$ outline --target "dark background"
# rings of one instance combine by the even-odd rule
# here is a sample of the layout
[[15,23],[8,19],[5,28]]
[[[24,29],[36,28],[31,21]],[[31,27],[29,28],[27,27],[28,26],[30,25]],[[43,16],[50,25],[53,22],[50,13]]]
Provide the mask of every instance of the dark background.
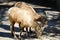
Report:
[[0,2],[5,2],[16,1],[23,1],[35,4],[46,6],[56,8],[57,2],[56,0],[0,0]]

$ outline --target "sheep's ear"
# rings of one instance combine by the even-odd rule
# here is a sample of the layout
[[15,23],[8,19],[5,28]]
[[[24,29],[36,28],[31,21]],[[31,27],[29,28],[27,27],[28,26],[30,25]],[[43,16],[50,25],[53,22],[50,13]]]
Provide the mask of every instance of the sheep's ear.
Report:
[[33,21],[41,21],[41,17],[38,18]]
[[46,16],[42,16],[41,18],[41,22],[45,24],[43,25],[47,25],[48,23],[47,17]]
[[36,19],[34,20],[37,21],[43,22],[47,21],[47,17],[45,16],[41,16]]

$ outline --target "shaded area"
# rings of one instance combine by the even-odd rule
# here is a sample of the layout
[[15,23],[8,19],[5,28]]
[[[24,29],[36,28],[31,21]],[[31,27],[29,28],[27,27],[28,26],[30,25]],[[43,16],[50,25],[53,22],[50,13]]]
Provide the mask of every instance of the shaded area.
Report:
[[[7,15],[7,10],[10,8],[6,6],[7,7],[0,7],[1,8],[0,11],[0,28],[3,28],[7,30],[10,30],[10,27],[7,25],[5,25],[1,22],[4,21],[8,21],[9,19],[5,17],[7,17],[6,13]],[[19,28],[14,27],[14,28],[19,30]],[[15,31],[17,31],[16,29]]]
[[7,37],[12,38],[12,37],[11,33],[0,32],[0,37]]
[[57,9],[57,0],[0,0],[0,4],[2,2],[7,2],[18,1],[16,2],[21,1],[23,1],[29,3],[38,5],[43,6],[50,7],[56,9]]
[[45,14],[46,15],[45,11],[57,11],[55,9],[49,8],[34,8],[37,13],[39,14],[43,14],[44,15]]
[[[43,6],[54,7],[56,8],[57,4],[57,1],[55,0],[28,0],[30,1],[26,0],[21,0],[23,1],[35,4],[42,5]],[[54,5],[53,6],[53,4],[54,4]]]
[[[9,6],[2,6],[0,7],[0,37],[14,38],[12,36],[11,33],[7,32],[7,31],[10,31],[10,26],[6,24],[10,24],[8,23],[9,21],[8,21],[9,19],[7,18],[7,15],[6,15],[7,11],[10,7]],[[15,32],[19,32],[19,28],[16,27],[14,27],[14,30]],[[7,22],[7,23],[4,23],[4,22]],[[3,22],[3,21],[5,21]],[[8,21],[8,22],[7,22]],[[3,23],[2,22],[3,22]],[[3,32],[2,32],[3,31]]]
[[[9,30],[10,32],[10,26],[2,24],[0,24],[0,28],[2,28],[6,30]],[[19,32],[19,28],[15,27],[14,26],[14,31],[17,32]]]
[[6,13],[8,9],[7,7],[0,7],[0,22],[8,19],[3,19],[7,16]]
[[58,20],[50,20],[52,21],[48,21],[48,27],[46,28],[45,29],[43,33],[44,34],[48,36],[55,37],[56,36],[60,36],[60,26],[60,22],[59,23],[56,21],[60,21]]

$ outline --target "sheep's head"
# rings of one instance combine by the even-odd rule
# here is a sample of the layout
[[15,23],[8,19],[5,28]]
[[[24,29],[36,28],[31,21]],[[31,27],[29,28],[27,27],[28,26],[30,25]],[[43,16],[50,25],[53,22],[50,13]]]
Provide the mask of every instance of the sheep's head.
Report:
[[46,16],[42,16],[35,20],[37,23],[43,27],[47,25],[48,25],[48,21]]

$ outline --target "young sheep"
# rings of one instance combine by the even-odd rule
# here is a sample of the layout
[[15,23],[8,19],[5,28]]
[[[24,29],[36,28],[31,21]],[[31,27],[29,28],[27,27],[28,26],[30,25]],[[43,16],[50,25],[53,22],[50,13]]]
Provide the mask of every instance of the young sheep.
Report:
[[12,7],[8,10],[8,14],[10,15],[8,15],[11,25],[10,23],[11,28],[10,26],[11,32],[11,34],[14,35],[15,38],[16,36],[13,30],[14,30],[14,25],[16,22],[19,23],[20,31],[20,36],[22,32],[22,30],[25,26],[26,28],[30,27],[34,28],[38,38],[40,38],[41,34],[42,29],[41,31],[41,25],[40,25],[36,22],[34,21],[36,20],[32,14],[36,14],[31,11],[21,8],[16,7]]
[[[32,14],[34,17],[36,19],[38,19],[40,15],[37,14],[33,8],[29,5],[28,5],[24,2],[17,2],[15,5],[15,7],[22,8],[33,12],[30,14]],[[29,31],[31,31],[31,28],[29,28]],[[34,14],[33,14],[32,13],[36,13]],[[28,30],[27,28],[26,30]]]
[[[47,19],[46,16],[42,16],[36,13],[34,9],[29,5],[28,5],[24,2],[17,2],[15,5],[15,7],[21,8],[31,11],[33,13],[31,13],[39,25],[40,23],[38,22],[41,22],[42,26],[43,27],[42,30],[44,30],[45,26],[44,28],[43,26],[47,25],[48,21],[47,23]],[[31,31],[31,28],[30,29]]]

